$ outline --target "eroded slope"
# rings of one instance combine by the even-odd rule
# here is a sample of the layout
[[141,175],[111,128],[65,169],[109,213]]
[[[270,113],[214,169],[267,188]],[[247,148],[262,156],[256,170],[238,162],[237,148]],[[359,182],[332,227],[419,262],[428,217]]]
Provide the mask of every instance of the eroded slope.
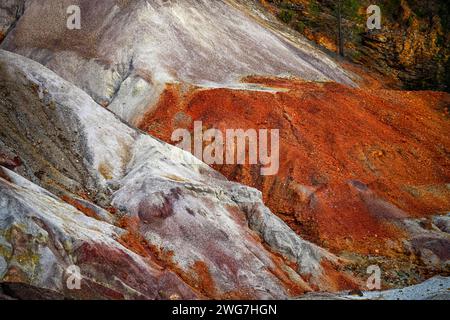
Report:
[[[249,15],[224,1],[189,0],[151,1],[120,1],[110,0],[94,2],[88,0],[74,1],[45,0],[41,1],[27,1],[26,9],[16,26],[2,44],[2,48],[24,55],[43,64],[88,93],[100,104],[107,105],[113,102],[110,108],[131,122],[139,113],[143,104],[153,102],[162,90],[166,82],[184,82],[196,84],[221,85],[235,84],[244,76],[255,75],[286,76],[291,75],[310,80],[331,80],[349,84],[354,84],[342,69],[328,57],[304,41],[293,43],[280,34],[261,25]],[[80,5],[82,16],[82,26],[80,30],[67,30],[67,7],[74,4]],[[138,98],[142,93],[146,95],[146,99]],[[139,109],[134,112],[133,104]]]
[[[167,271],[176,276],[173,281],[162,280],[170,297],[175,280],[191,289],[172,293],[187,298],[196,296],[212,298],[284,298],[315,289],[335,290],[358,285],[351,277],[337,271],[340,263],[335,256],[299,237],[265,207],[258,191],[228,181],[222,176],[184,151],[161,142],[126,125],[110,112],[97,104],[85,93],[37,63],[12,53],[0,51],[1,122],[7,124],[0,129],[1,154],[14,155],[21,160],[14,169],[28,179],[18,178],[7,169],[2,169],[2,231],[5,235],[2,242],[2,281],[17,281],[36,286],[61,291],[63,284],[60,270],[72,261],[104,286],[122,279],[122,271],[127,273],[126,279],[134,283],[112,288],[118,298],[144,297],[149,298],[168,298],[159,295],[156,282],[149,279],[143,285],[139,279],[141,271],[133,266],[143,259],[153,268],[160,269],[154,277],[158,280]],[[59,246],[55,241],[65,242],[59,239],[69,239],[71,251],[60,251],[58,257],[49,261],[43,253],[48,247]],[[42,228],[49,234],[58,234],[59,238],[48,238],[41,244],[36,242],[35,219],[43,222]],[[30,269],[15,256],[23,244],[32,260]],[[83,225],[90,223],[101,241],[84,232]],[[51,191],[45,191],[28,181],[30,180]],[[21,269],[20,276],[14,277],[17,268]],[[145,269],[150,275],[156,272],[152,269]],[[99,271],[91,266],[101,264]],[[137,295],[127,293],[130,287]],[[112,298],[106,292],[104,298]]]
[[[418,265],[427,265],[426,269],[448,272],[450,240],[447,234],[432,226],[431,216],[445,214],[450,209],[450,192],[448,183],[450,178],[448,153],[450,149],[448,113],[449,95],[442,93],[352,89],[335,83],[318,84],[299,81],[255,78],[244,80],[273,88],[274,92],[245,90],[192,88],[188,90],[175,85],[168,87],[156,107],[152,107],[140,125],[142,129],[166,141],[170,141],[173,130],[181,127],[193,131],[193,121],[202,121],[204,128],[217,128],[225,134],[227,128],[260,129],[271,128],[280,129],[280,170],[276,176],[260,176],[260,166],[225,165],[215,167],[229,178],[257,188],[263,192],[265,203],[297,233],[316,243],[338,252],[356,253],[373,256],[372,262],[377,261],[376,257],[385,256],[405,261],[405,268],[409,270],[411,261]],[[413,266],[413,278],[422,272]],[[421,227],[416,225],[411,219],[420,219]]]

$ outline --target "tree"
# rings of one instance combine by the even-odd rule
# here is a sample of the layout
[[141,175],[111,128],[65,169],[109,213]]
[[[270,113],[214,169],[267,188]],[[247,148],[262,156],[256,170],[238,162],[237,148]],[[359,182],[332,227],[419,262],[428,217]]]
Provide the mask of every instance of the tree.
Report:
[[342,28],[342,0],[338,0],[337,3],[337,9],[338,29],[338,51],[340,56],[344,57],[344,42]]
[[346,19],[353,19],[357,17],[358,10],[359,8],[359,4],[357,0],[336,0],[334,7],[335,15],[337,19],[338,31],[338,52],[340,56],[345,56],[344,48],[345,46],[345,34],[343,24],[344,17]]

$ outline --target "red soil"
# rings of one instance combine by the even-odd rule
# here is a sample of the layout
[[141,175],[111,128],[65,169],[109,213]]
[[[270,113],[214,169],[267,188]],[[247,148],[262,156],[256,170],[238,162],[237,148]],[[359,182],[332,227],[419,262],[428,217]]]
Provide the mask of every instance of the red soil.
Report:
[[103,219],[100,219],[95,211],[95,210],[92,209],[85,206],[81,203],[75,199],[72,198],[66,195],[62,195],[64,196],[61,196],[61,200],[74,207],[79,211],[86,215],[87,216],[95,219],[100,221]]
[[215,286],[214,281],[211,275],[208,267],[204,262],[200,261],[196,261],[193,266],[192,268],[196,275],[197,275],[196,280],[196,287],[202,288],[202,289],[209,297],[213,297],[217,296],[216,290]]
[[255,187],[263,192],[265,203],[300,235],[336,252],[346,250],[367,254],[395,255],[402,251],[400,240],[406,236],[392,221],[406,217],[420,217],[450,210],[450,190],[444,185],[450,182],[450,124],[448,116],[450,95],[437,92],[412,92],[377,89],[352,89],[336,83],[310,83],[293,80],[250,78],[245,81],[277,88],[284,88],[289,91],[274,93],[225,89],[210,89],[192,88],[186,92],[177,85],[168,85],[154,112],[145,116],[139,127],[169,143],[173,129],[183,128],[193,129],[193,121],[203,121],[204,127],[220,129],[280,129],[280,170],[276,176],[260,176],[258,166],[223,165],[215,167],[230,179]]

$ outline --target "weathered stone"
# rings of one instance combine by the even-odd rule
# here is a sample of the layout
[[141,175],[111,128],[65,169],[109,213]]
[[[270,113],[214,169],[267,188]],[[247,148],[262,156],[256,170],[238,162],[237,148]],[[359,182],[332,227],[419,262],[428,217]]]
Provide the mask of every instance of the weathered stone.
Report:
[[[24,175],[41,186],[41,188],[3,168],[1,211],[7,222],[0,230],[11,230],[7,244],[15,253],[24,252],[28,258],[22,262],[15,256],[8,258],[8,269],[2,281],[17,280],[21,282],[57,291],[71,297],[136,298],[164,298],[173,294],[187,298],[195,297],[286,298],[312,289],[300,276],[310,278],[310,284],[317,288],[328,288],[328,271],[320,264],[325,261],[336,262],[335,257],[314,245],[302,240],[264,206],[258,191],[230,182],[190,154],[151,137],[128,126],[107,110],[97,104],[86,94],[37,63],[12,53],[0,50],[0,62],[2,85],[1,114],[10,125],[0,129],[2,143],[22,157]],[[93,278],[86,278],[86,284],[93,292],[68,293],[64,288],[64,268],[75,263]],[[118,228],[110,224],[116,220],[89,201],[121,211],[123,225]],[[40,163],[42,174],[37,176],[29,173]],[[42,187],[61,194],[67,204]],[[70,175],[72,183],[63,183],[65,175]],[[89,208],[99,214],[92,220]],[[290,266],[293,262],[299,266],[295,272]],[[59,126],[59,135],[53,132]],[[192,287],[193,291],[188,290],[184,285]],[[40,135],[43,142],[37,144]],[[90,183],[96,187],[86,188]],[[286,260],[276,255],[283,254]]]
[[[135,121],[133,108],[139,109],[158,98],[166,82],[182,82],[214,86],[239,84],[243,77],[256,74],[284,76],[298,76],[308,80],[326,81],[330,80],[353,84],[344,70],[328,57],[304,41],[293,43],[275,30],[270,30],[231,5],[229,1],[184,0],[162,2],[156,1],[120,1],[112,0],[93,3],[88,0],[78,1],[82,16],[82,29],[69,31],[66,26],[66,8],[73,3],[69,0],[45,0],[29,3],[23,17],[2,45],[3,49],[12,51],[36,60],[85,91],[99,104],[108,105],[112,102],[112,109],[130,122]],[[125,95],[131,104],[125,110],[121,104]],[[131,85],[143,92],[129,95]]]

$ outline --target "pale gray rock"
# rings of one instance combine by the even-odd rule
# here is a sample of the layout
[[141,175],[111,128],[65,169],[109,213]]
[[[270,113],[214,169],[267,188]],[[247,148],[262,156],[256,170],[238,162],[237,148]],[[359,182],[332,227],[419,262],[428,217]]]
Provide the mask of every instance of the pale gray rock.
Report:
[[[141,257],[126,248],[117,241],[125,231],[114,226],[88,217],[74,208],[53,197],[49,196],[47,192],[36,186],[20,187],[0,177],[0,255],[4,262],[0,282],[17,282],[62,293],[67,297],[78,298],[122,298],[126,299],[141,298],[153,299],[158,298],[167,298],[171,295],[175,294],[181,297],[192,298],[196,296],[177,275],[168,270],[162,272],[160,267],[150,264]],[[79,266],[81,273],[81,289],[73,289],[66,284],[70,274],[67,268],[73,265]],[[126,275],[132,274],[133,278]],[[164,291],[165,296],[160,295]]]
[[[121,187],[113,194],[113,205],[141,220],[140,230],[149,242],[167,252],[173,252],[173,259],[179,266],[187,271],[199,261],[206,264],[219,292],[251,291],[257,287],[257,296],[264,299],[284,296],[278,287],[277,280],[270,271],[279,268],[265,250],[260,242],[254,240],[252,229],[261,235],[266,240],[263,234],[246,221],[245,210],[242,210],[242,199],[234,198],[232,189],[236,184],[225,181],[222,177],[188,153],[155,140],[143,135],[135,144],[134,156],[130,162],[128,172],[120,183]],[[319,280],[324,276],[320,263],[322,256],[318,255],[315,260],[311,259],[318,267],[313,274],[318,276]],[[260,210],[269,210],[263,206],[261,197],[245,200]],[[296,283],[308,286],[286,265],[285,269]],[[283,253],[274,241],[267,244],[276,252]],[[285,226],[280,219],[267,229]],[[303,247],[293,247],[291,251],[303,250]],[[289,244],[295,246],[303,240]],[[309,244],[310,248],[318,250],[314,245]],[[313,272],[307,272],[302,274],[309,276]]]
[[435,223],[443,222],[447,221],[445,216],[436,216],[431,219],[432,224],[426,219],[403,219],[399,225],[405,229],[410,234],[410,238],[407,242],[407,246],[411,252],[417,256],[425,266],[436,268],[439,270],[449,270],[450,266],[450,235],[446,232],[437,226]]
[[[83,0],[77,1],[81,10],[81,30],[71,30],[67,28],[67,8],[74,3],[70,0],[30,0],[23,16],[4,42],[2,48],[26,56],[43,64],[93,97],[96,102],[105,106],[113,103],[112,110],[131,123],[136,123],[135,116],[159,96],[161,85],[179,82],[210,87],[235,87],[243,77],[254,75],[287,77],[293,76],[312,81],[334,81],[354,85],[344,70],[336,63],[319,50],[311,45],[302,37],[294,41],[281,31],[267,26],[265,22],[256,20],[250,6],[244,10],[235,7],[234,1],[180,0],[141,0],[133,1],[111,0],[97,1]],[[139,89],[139,94],[132,95],[132,101],[127,110],[122,107],[123,97],[130,97],[130,88],[136,85]],[[114,102],[117,97],[120,101]]]
[[445,231],[446,223],[448,220],[448,216],[437,216],[430,218],[413,219],[408,217],[408,214],[396,206],[381,199],[366,185],[359,181],[353,180],[348,183],[352,187],[359,193],[362,200],[368,205],[370,213],[375,217],[389,221],[393,223],[409,235],[403,242],[404,249],[411,255],[415,256],[425,266],[435,270],[440,270],[444,273],[450,266],[450,235]]
[[350,294],[349,292],[335,293],[310,293],[302,296],[297,300],[450,300],[450,278],[448,277],[436,276],[420,284],[407,287],[400,289],[396,289],[381,291],[364,291],[357,294]]
[[433,217],[433,224],[443,232],[448,233],[450,234],[450,213],[449,213],[446,215]]

